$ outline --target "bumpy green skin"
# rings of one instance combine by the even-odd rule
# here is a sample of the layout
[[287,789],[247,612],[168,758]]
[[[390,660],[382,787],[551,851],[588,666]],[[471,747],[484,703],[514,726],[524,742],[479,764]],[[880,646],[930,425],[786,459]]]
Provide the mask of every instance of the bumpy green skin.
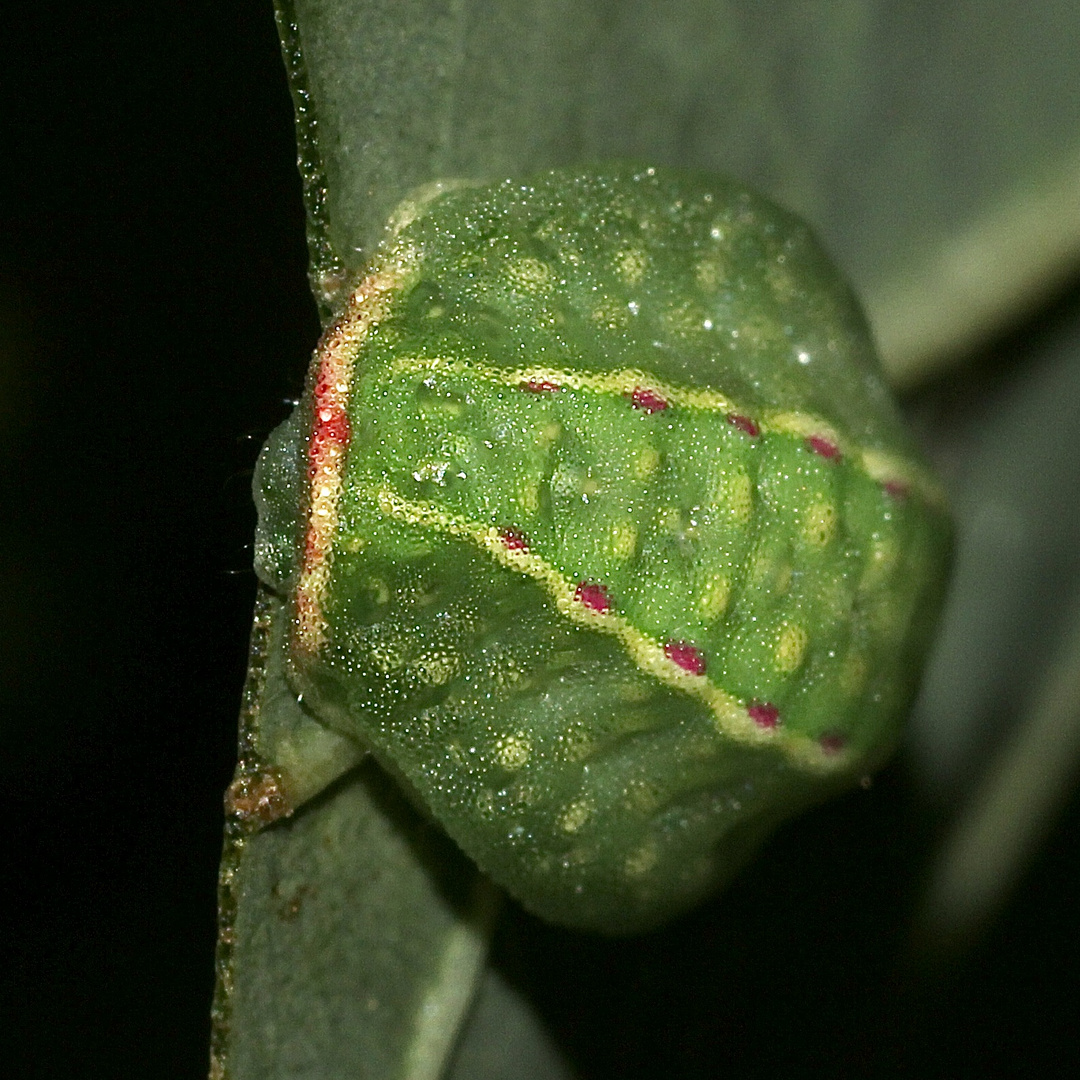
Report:
[[621,166],[598,172],[552,172],[520,183],[432,188],[404,205],[343,319],[327,334],[298,413],[272,436],[259,465],[259,574],[296,605],[288,665],[294,688],[318,719],[368,745],[488,873],[542,917],[614,933],[643,930],[689,907],[733,871],[781,819],[866,773],[890,750],[913,692],[940,592],[950,532],[937,486],[911,445],[882,383],[861,312],[803,224],[759,197],[717,177]]

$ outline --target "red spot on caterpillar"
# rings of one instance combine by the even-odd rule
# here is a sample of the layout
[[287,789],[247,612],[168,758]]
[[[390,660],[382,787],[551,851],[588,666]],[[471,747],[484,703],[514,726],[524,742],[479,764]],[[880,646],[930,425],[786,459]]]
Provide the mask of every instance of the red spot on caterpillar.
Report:
[[314,452],[316,447],[333,443],[345,448],[349,444],[351,431],[348,417],[343,408],[330,406],[322,406],[317,410],[312,438],[312,448]]
[[664,653],[667,658],[679,667],[693,675],[704,675],[706,668],[705,658],[697,648],[684,641],[669,641],[664,646]]
[[603,585],[583,582],[577,585],[574,599],[590,610],[600,614],[606,613],[611,610],[612,604],[608,591]]
[[771,703],[754,703],[747,707],[747,712],[751,720],[761,729],[772,730],[779,726],[780,722],[779,709]]
[[505,547],[510,551],[527,551],[529,547],[528,539],[525,534],[515,528],[508,528],[501,531],[500,536]]
[[349,419],[343,407],[332,405],[323,405],[316,408],[314,423],[308,450],[308,477],[312,480],[322,471],[333,471],[340,466],[340,461],[333,461],[349,444],[351,432]]
[[633,407],[650,414],[668,408],[668,401],[655,391],[642,387],[635,387],[629,396]]
[[807,447],[814,453],[828,460],[838,460],[840,457],[840,451],[837,445],[828,439],[817,435],[811,435],[806,440]]
[[909,496],[909,487],[907,483],[901,480],[889,480],[884,482],[882,486],[887,495],[898,501],[903,501]]
[[733,413],[729,413],[726,418],[729,423],[752,438],[757,438],[760,434],[760,428],[751,418],[741,414]]
[[560,391],[559,385],[545,380],[526,380],[519,383],[519,389],[534,393],[548,393]]
[[842,751],[846,745],[846,741],[843,735],[838,733],[826,733],[820,737],[819,744],[823,753],[829,756],[834,756]]

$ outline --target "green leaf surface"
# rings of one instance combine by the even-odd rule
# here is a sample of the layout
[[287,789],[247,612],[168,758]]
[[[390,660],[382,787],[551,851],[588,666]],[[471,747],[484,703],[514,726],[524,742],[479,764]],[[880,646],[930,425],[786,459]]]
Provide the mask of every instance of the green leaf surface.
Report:
[[358,269],[373,247],[391,208],[413,186],[440,178],[496,179],[569,163],[627,157],[730,174],[759,188],[812,222],[866,300],[887,365],[898,380],[910,380],[942,354],[956,355],[1012,319],[1074,265],[1080,251],[1080,48],[1071,0],[1047,0],[1036,13],[1023,2],[877,3],[859,0],[809,6],[793,0],[767,5],[735,0],[570,0],[436,3],[431,0],[282,0],[280,16],[290,56],[302,48],[304,69],[292,64],[306,172],[315,227],[317,275]]
[[[327,1077],[433,1079],[440,1076],[483,964],[498,896],[439,830],[416,813],[389,779],[369,761],[291,817],[285,794],[302,790],[296,782],[277,783],[301,750],[319,763],[333,736],[309,719],[284,686],[277,653],[267,647],[280,629],[281,604],[264,593],[256,612],[238,778],[230,793],[234,815],[228,827],[221,876],[221,919],[211,1076],[223,1080],[303,1080]],[[252,828],[275,817],[277,822],[256,832]],[[279,759],[262,756],[273,749],[283,751]]]

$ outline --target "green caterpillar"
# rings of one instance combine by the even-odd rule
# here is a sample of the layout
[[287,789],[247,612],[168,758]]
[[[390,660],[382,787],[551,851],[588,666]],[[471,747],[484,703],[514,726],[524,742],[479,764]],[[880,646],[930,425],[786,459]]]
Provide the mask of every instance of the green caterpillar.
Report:
[[783,818],[862,777],[888,754],[914,690],[942,585],[950,534],[941,489],[912,445],[884,386],[860,309],[802,222],[734,183],[704,174],[618,165],[597,171],[553,171],[519,182],[434,184],[400,206],[365,276],[320,344],[301,406],[272,436],[258,465],[258,574],[291,605],[287,671],[294,691],[319,721],[367,746],[488,873],[537,914],[565,924],[614,932],[640,931],[690,907],[736,868]]

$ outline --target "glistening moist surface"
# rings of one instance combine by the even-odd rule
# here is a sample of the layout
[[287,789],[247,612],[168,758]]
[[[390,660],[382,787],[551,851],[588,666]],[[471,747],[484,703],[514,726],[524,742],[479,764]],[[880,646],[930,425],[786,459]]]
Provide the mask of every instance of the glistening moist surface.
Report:
[[[912,538],[906,520],[909,499],[938,499],[937,488],[915,465],[848,445],[825,421],[802,413],[754,412],[715,391],[673,386],[640,371],[590,372],[533,368],[504,370],[451,358],[397,357],[384,370],[361,377],[352,415],[360,417],[365,437],[350,451],[341,507],[332,509],[344,549],[359,551],[399,525],[449,536],[476,545],[498,563],[541,583],[559,613],[582,625],[615,636],[641,670],[707,705],[721,734],[747,742],[776,742],[785,753],[813,767],[841,766],[849,737],[840,719],[864,696],[875,658],[887,653],[906,630],[912,596],[895,577],[905,571],[901,554]],[[313,499],[312,532],[322,523],[324,506]],[[304,603],[314,617],[321,604],[315,594]]]
[[274,437],[260,467],[261,574],[295,603],[289,665],[293,687],[321,720],[369,745],[481,864],[539,913],[577,925],[640,928],[696,899],[783,817],[882,760],[914,690],[949,545],[942,493],[910,444],[881,380],[859,309],[801,222],[717,178],[619,167],[603,174],[550,173],[526,183],[433,190],[404,204],[370,270],[319,347],[301,414]]

